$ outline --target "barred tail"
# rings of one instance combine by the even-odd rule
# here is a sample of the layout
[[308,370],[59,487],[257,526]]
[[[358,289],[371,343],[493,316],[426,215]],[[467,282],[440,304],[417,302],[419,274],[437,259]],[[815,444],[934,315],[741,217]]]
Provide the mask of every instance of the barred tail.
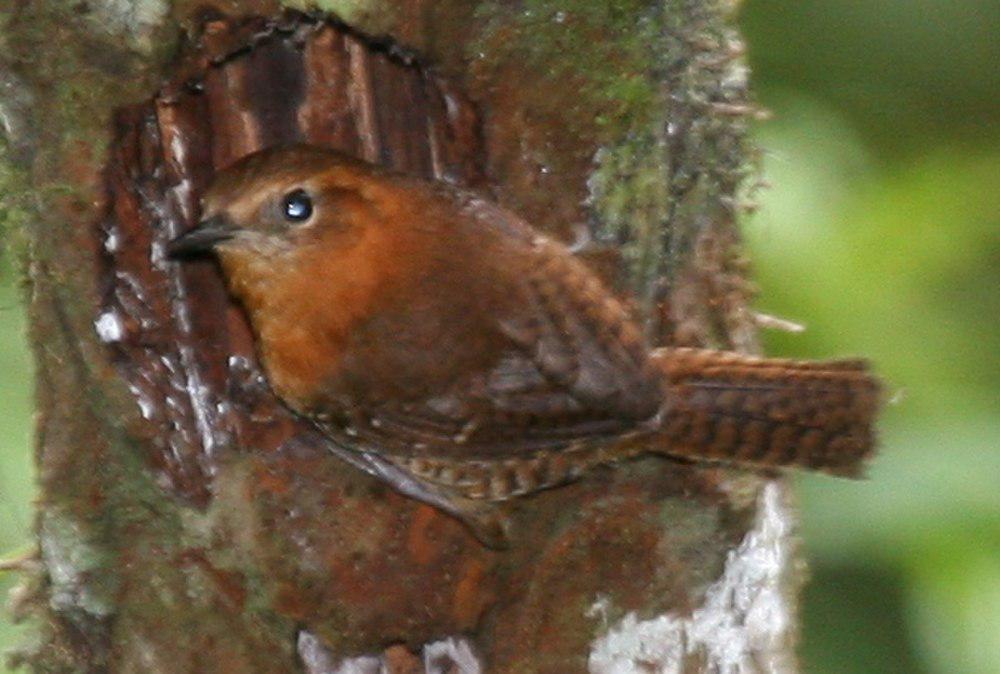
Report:
[[856,477],[875,444],[873,424],[881,403],[880,386],[864,360],[814,361],[756,358],[733,353],[692,349],[661,349],[653,355],[667,378],[667,406],[662,428],[667,438],[662,453],[695,460],[712,460],[768,466],[793,466]]

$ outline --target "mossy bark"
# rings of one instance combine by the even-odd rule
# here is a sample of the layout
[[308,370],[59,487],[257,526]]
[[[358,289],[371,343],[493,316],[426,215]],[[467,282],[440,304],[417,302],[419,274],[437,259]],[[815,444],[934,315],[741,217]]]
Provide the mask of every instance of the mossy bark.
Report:
[[[284,13],[304,3],[265,0],[17,1],[0,10],[2,147],[0,220],[26,242],[28,298],[38,373],[38,539],[42,569],[20,611],[37,622],[37,640],[14,657],[36,672],[322,672],[372,662],[396,671],[596,672],[662,666],[664,671],[779,671],[791,668],[795,583],[783,486],[759,476],[644,459],[517,505],[515,549],[486,552],[452,519],[404,499],[296,435],[280,434],[255,418],[250,436],[195,420],[192,400],[162,414],[143,405],[144,372],[131,371],[121,343],[129,332],[146,355],[170,361],[161,326],[108,322],[109,296],[121,301],[122,249],[144,253],[127,264],[156,267],[150,248],[165,231],[147,231],[171,173],[211,172],[210,160],[194,168],[172,166],[164,133],[177,128],[171,95],[185,96],[186,68],[207,79],[229,68],[251,83],[255,70],[239,61],[263,43],[277,50],[260,62],[345,39],[375,53],[374,77],[420,64],[419,82],[448,81],[477,114],[475,140],[454,140],[464,153],[456,171],[540,227],[568,240],[587,239],[582,252],[635,307],[652,342],[757,349],[736,220],[755,156],[745,137],[752,108],[729,3],[718,0],[435,1],[323,0],[312,5],[339,18],[321,33],[328,16]],[[189,421],[205,436],[175,443],[163,437]],[[233,368],[216,370],[221,382],[253,391]],[[246,399],[232,401],[226,388],[216,400],[252,417]],[[180,283],[217,283],[207,267]],[[316,105],[336,116],[340,99],[323,96]],[[267,97],[256,84],[226,95]],[[182,300],[198,319],[198,304],[225,298]],[[161,307],[149,320],[179,320]],[[754,565],[762,549],[779,563]]]

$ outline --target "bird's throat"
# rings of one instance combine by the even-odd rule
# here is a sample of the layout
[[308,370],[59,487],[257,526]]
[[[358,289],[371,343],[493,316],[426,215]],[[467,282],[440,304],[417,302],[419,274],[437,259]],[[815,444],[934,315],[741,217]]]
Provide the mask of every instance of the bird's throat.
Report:
[[267,260],[251,255],[244,255],[238,251],[219,251],[231,291],[245,307],[257,340],[258,350],[270,383],[277,394],[297,411],[305,413],[328,402],[335,391],[348,340],[355,326],[370,315],[384,280],[365,254],[340,256],[335,262],[330,257],[301,252],[297,259]]

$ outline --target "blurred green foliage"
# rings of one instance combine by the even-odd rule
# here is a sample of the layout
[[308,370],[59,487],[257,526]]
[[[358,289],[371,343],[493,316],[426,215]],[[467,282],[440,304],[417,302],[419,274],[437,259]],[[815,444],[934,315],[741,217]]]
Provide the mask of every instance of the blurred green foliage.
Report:
[[[24,309],[17,276],[9,259],[4,259],[0,264],[0,473],[0,559],[24,552],[30,541],[31,525],[31,500],[34,494],[34,468],[30,447],[30,438],[33,416],[31,373],[31,360],[26,340]],[[15,642],[18,629],[10,623],[5,610],[0,617],[0,650],[4,650]],[[0,606],[5,605],[7,597],[16,580],[15,574],[0,572]],[[0,659],[0,672],[7,672]]]
[[[860,353],[871,357],[888,381],[893,400],[884,417],[882,453],[871,467],[869,480],[856,483],[821,477],[801,477],[802,530],[812,578],[804,593],[803,670],[809,674],[907,673],[911,674],[1000,673],[1000,341],[1000,105],[1000,40],[1000,4],[992,0],[746,0],[741,14],[759,97],[776,119],[760,127],[766,176],[773,186],[759,195],[762,209],[746,226],[762,289],[760,309],[807,323],[804,335],[768,335],[769,353],[821,357]],[[30,367],[16,278],[8,261],[0,275],[0,555],[24,546],[29,539],[32,493]],[[0,647],[13,642],[13,627],[0,618]],[[7,591],[14,579],[0,574],[0,591]]]
[[1000,3],[986,0],[937,1],[925,0],[746,0],[741,18],[759,97],[775,118],[758,130],[770,189],[760,194],[761,209],[746,227],[761,289],[760,309],[807,324],[803,335],[768,334],[769,353],[821,357],[860,353],[871,358],[888,382],[892,401],[884,415],[881,452],[862,483],[810,476],[799,478],[804,545],[812,577],[804,593],[803,671],[812,674],[908,673],[983,674],[1000,672],[1000,296],[1000,40]]

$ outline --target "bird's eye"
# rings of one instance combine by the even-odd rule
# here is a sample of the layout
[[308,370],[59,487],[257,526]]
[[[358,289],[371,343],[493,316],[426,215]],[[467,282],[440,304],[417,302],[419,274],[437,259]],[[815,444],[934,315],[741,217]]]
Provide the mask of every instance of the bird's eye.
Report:
[[303,189],[297,189],[285,194],[283,202],[283,213],[286,220],[298,223],[309,219],[313,212],[313,205],[310,197]]

